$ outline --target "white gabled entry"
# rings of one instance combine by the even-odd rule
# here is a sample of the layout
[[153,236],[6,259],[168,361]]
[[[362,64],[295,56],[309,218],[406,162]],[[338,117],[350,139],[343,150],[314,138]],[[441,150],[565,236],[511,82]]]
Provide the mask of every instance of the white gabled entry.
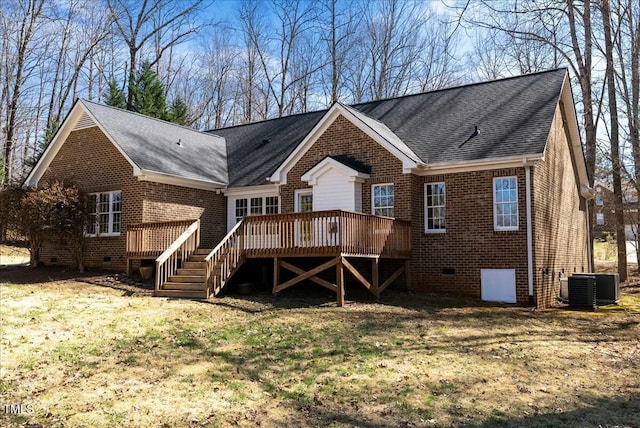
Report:
[[326,157],[303,175],[301,179],[311,185],[313,190],[313,211],[317,211],[337,209],[342,209],[352,211],[362,212],[362,182],[371,175],[356,170],[331,157]]
[[516,294],[516,269],[481,269],[481,299],[484,301],[496,302],[517,303]]

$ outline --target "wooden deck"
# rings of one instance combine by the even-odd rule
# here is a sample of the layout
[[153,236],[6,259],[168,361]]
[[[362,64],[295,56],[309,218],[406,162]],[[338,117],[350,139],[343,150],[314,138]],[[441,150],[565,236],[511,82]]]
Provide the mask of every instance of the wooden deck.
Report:
[[[348,271],[376,296],[403,273],[408,280],[408,260],[411,255],[411,222],[341,210],[331,210],[299,213],[248,216],[235,226],[213,250],[203,250],[199,247],[200,227],[199,221],[187,221],[141,224],[127,227],[127,261],[138,259],[156,258],[156,295],[207,298],[211,295],[216,295],[247,258],[272,258],[274,263],[273,292],[277,293],[304,280],[309,280],[336,292],[340,306],[344,303],[344,268]],[[405,259],[404,265],[383,282],[379,281],[379,259]],[[347,258],[371,258],[371,280],[367,280]],[[295,266],[292,259],[298,257],[331,259],[307,271]],[[317,275],[331,268],[336,268],[336,280],[333,284]],[[280,284],[280,269],[285,269],[299,276]],[[184,280],[199,284],[185,284]]]
[[410,222],[340,210],[331,210],[301,213],[249,216],[244,219],[244,226],[242,232],[243,251],[246,257],[252,258],[273,257],[324,257],[341,255],[346,257],[389,258],[409,258],[411,251]]

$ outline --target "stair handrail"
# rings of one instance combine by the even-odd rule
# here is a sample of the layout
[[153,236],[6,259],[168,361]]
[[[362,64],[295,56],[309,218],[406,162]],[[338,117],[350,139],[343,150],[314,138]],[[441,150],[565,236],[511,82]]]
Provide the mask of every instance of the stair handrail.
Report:
[[167,282],[170,276],[175,274],[177,270],[200,245],[200,219],[195,221],[155,260],[156,266],[156,271],[155,290],[160,290],[163,284]]
[[[221,284],[214,284],[215,278],[213,274],[215,266],[221,260],[217,257],[223,249],[229,249],[234,248],[229,245],[236,237],[241,238],[244,224],[244,218],[234,226],[213,250],[205,257],[204,261],[206,265],[207,298],[210,294],[210,292],[217,293],[222,285],[222,281],[226,281],[227,278],[222,279],[222,273],[218,279]],[[226,268],[226,274],[230,275],[241,260],[243,256],[244,249],[241,240],[236,251],[225,255],[226,259],[222,262],[227,262],[225,266],[220,266]],[[228,255],[233,253],[233,258]]]

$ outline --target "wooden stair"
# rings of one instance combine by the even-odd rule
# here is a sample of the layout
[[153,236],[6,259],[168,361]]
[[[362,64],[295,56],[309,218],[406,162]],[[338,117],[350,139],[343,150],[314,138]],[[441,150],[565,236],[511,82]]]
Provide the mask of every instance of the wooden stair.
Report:
[[182,267],[177,269],[176,274],[170,276],[168,281],[163,284],[162,289],[154,291],[154,296],[163,297],[185,298],[196,299],[207,299],[207,290],[206,265],[205,258],[213,249],[206,249],[198,248],[193,254],[188,257],[188,261],[184,262]]

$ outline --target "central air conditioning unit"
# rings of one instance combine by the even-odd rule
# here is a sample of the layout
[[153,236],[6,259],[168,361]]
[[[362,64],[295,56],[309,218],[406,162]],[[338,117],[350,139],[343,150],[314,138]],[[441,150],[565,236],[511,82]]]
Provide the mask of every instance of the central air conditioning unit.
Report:
[[617,304],[619,300],[620,287],[619,276],[618,274],[611,274],[603,273],[591,274],[590,272],[589,276],[595,276],[596,280],[596,301],[597,305]]
[[593,310],[597,309],[596,296],[596,277],[592,275],[571,275],[568,280],[568,287],[569,303],[570,307],[589,309]]

